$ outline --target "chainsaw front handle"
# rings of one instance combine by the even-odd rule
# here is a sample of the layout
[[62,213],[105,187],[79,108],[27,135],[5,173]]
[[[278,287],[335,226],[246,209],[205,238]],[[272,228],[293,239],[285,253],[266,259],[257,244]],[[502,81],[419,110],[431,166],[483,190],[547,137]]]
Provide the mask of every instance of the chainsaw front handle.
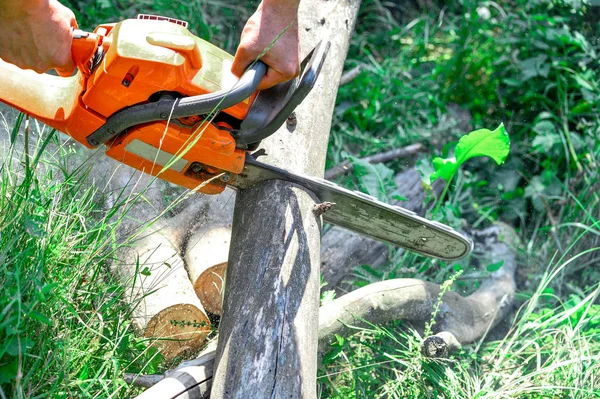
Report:
[[180,98],[176,98],[170,93],[163,94],[157,101],[134,105],[119,111],[109,117],[103,126],[87,137],[88,144],[94,147],[107,142],[127,129],[144,123],[181,118],[197,115],[203,115],[231,107],[243,101],[256,91],[267,70],[267,66],[262,61],[258,61],[249,67],[233,88],[202,95]]
[[277,131],[313,88],[322,68],[330,46],[330,42],[322,39],[304,59],[301,65],[301,73],[299,77],[284,83],[279,84],[269,89],[260,92],[251,107],[239,130],[233,132],[237,147],[246,149],[271,135]]

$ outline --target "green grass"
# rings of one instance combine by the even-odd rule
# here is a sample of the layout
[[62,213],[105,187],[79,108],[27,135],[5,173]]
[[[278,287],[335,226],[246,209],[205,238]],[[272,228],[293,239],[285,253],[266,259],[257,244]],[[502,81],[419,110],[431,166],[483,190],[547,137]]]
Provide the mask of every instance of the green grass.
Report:
[[543,303],[548,299],[548,284],[553,280],[546,275],[537,291],[524,303],[512,329],[504,339],[471,345],[446,360],[432,360],[423,357],[420,352],[421,337],[413,330],[399,324],[364,331],[344,342],[342,347],[336,349],[338,358],[322,367],[319,377],[321,397],[340,398],[580,398],[592,398],[600,396],[600,305],[594,304],[600,292],[600,285],[583,297],[573,296],[555,308],[550,308]]
[[[20,116],[13,128],[13,143],[4,150],[0,167],[0,341],[0,398],[46,397],[63,398],[107,397],[111,395],[125,395],[132,392],[122,379],[124,370],[155,370],[156,365],[144,342],[135,337],[130,326],[130,309],[121,301],[125,289],[106,269],[112,249],[111,237],[119,221],[111,221],[118,208],[108,213],[102,210],[98,202],[99,190],[87,181],[90,165],[85,163],[74,168],[72,149],[48,129],[39,135],[33,128],[20,129],[23,120]],[[27,146],[28,140],[37,144]],[[16,148],[29,148],[19,152]]]

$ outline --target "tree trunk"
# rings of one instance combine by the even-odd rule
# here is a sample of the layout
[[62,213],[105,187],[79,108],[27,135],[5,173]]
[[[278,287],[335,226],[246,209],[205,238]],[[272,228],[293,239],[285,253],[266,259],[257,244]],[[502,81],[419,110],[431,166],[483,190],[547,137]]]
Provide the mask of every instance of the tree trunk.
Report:
[[[284,181],[268,181],[237,193],[233,230],[226,281],[222,320],[220,326],[214,378],[211,398],[316,398],[317,338],[319,298],[320,244],[320,227],[319,218],[313,209],[317,199],[303,189]],[[306,54],[324,37],[329,37],[331,47],[320,77],[314,89],[296,111],[297,124],[283,127],[261,145],[268,154],[260,160],[297,173],[323,176],[328,137],[338,85],[360,1],[326,2],[319,0],[307,0],[301,3],[299,32],[300,30],[302,53]]]

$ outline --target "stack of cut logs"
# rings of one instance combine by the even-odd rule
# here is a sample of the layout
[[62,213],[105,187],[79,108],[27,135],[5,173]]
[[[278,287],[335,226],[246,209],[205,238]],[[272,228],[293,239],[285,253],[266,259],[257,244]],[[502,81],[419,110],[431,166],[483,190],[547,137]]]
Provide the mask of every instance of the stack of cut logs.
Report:
[[141,335],[155,340],[154,344],[167,360],[199,349],[210,331],[210,322],[207,312],[217,315],[221,315],[222,290],[231,234],[231,223],[235,198],[233,192],[227,192],[219,196],[194,196],[195,201],[175,216],[165,220],[159,219],[126,246],[120,249],[117,254],[116,271],[127,288],[128,301],[133,305],[133,324]]

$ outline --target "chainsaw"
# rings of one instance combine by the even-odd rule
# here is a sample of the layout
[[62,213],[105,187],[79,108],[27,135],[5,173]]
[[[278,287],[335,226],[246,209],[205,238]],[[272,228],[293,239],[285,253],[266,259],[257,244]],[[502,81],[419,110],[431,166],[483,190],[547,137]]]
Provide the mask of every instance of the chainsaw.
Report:
[[137,19],[99,25],[93,32],[73,31],[72,56],[78,72],[70,76],[57,76],[24,70],[0,60],[0,100],[68,135],[88,148],[104,147],[109,157],[174,184],[207,194],[219,194],[226,188],[244,189],[264,180],[279,179],[300,185],[311,191],[324,203],[335,204],[322,215],[325,221],[428,256],[449,260],[461,259],[471,251],[472,243],[467,237],[442,224],[422,218],[410,211],[384,203],[363,193],[349,190],[323,179],[296,174],[258,161],[252,155],[262,140],[276,132],[313,87],[323,65],[329,46],[328,42],[320,42],[303,61],[300,77],[260,92],[256,90],[268,67],[261,61],[254,62],[239,79],[230,72],[233,56],[190,33],[186,22],[170,18],[141,14]]

